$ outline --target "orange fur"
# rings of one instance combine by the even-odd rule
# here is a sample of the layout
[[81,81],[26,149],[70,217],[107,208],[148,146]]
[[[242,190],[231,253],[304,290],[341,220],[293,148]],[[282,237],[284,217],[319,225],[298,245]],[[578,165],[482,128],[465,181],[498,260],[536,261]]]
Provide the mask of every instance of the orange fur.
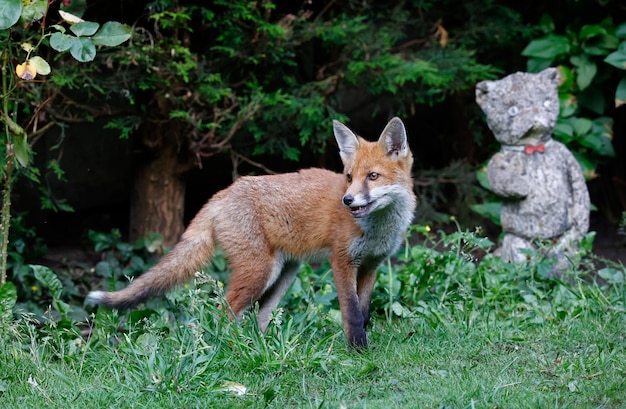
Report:
[[194,218],[176,246],[156,265],[122,290],[110,293],[99,291],[90,293],[89,298],[92,302],[114,308],[129,308],[151,296],[158,295],[193,277],[194,273],[210,261],[216,245],[223,249],[232,269],[225,298],[237,318],[253,303],[259,302],[258,323],[263,331],[269,322],[269,316],[291,284],[302,260],[323,257],[330,257],[347,338],[354,347],[366,347],[365,327],[369,319],[369,305],[379,263],[397,250],[412,219],[416,201],[412,188],[411,170],[412,156],[407,144],[404,126],[399,118],[390,121],[377,142],[368,142],[352,133],[346,126],[334,121],[334,131],[345,168],[343,175],[322,169],[308,169],[280,175],[242,177],[230,186],[214,195]]

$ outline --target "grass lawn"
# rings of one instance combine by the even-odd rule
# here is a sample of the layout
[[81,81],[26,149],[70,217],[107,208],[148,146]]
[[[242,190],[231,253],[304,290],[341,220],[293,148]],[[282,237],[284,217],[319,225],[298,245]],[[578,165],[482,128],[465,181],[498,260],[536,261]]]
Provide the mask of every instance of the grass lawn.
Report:
[[[220,295],[214,281],[199,279],[190,287],[180,289],[167,297],[166,304],[123,314],[102,309],[91,315],[82,335],[74,322],[57,318],[71,309],[55,302],[47,320],[18,315],[0,325],[0,407],[7,408],[342,408],[626,408],[626,323],[624,267],[616,266],[593,270],[598,282],[586,273],[590,265],[565,280],[541,279],[542,261],[523,267],[509,266],[488,257],[478,263],[457,245],[441,251],[415,246],[393,263],[382,266],[373,303],[375,313],[369,332],[370,348],[360,353],[348,348],[337,313],[337,305],[327,267],[316,271],[307,266],[288,294],[265,334],[259,334],[253,318],[230,324],[216,307]],[[0,301],[9,296],[0,290]]]
[[[272,327],[266,335],[259,335],[249,320],[237,327],[203,328],[210,318],[200,325],[193,321],[168,328],[148,325],[136,334],[115,335],[95,333],[90,342],[53,334],[40,337],[31,326],[29,338],[5,338],[0,359],[0,406],[8,408],[129,407],[225,407],[468,408],[617,408],[626,406],[626,322],[624,311],[603,311],[585,312],[565,320],[518,326],[487,313],[475,316],[471,322],[462,321],[463,311],[449,323],[434,326],[421,317],[396,319],[389,324],[380,316],[370,330],[371,348],[360,354],[348,349],[339,324],[329,319],[307,316]],[[114,345],[106,345],[104,339],[117,339]]]

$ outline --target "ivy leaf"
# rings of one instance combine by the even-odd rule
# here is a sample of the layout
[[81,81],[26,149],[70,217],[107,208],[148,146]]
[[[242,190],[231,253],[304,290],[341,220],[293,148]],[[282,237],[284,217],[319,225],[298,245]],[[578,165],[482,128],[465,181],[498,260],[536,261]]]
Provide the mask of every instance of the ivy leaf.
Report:
[[23,9],[21,15],[21,23],[26,24],[35,21],[41,20],[46,13],[48,6],[48,0],[33,0],[31,1],[24,1],[23,5]]
[[76,36],[80,37],[87,36],[91,36],[95,34],[100,26],[98,23],[86,21],[82,21],[74,24],[69,28]]
[[0,0],[0,30],[8,29],[14,25],[19,19],[21,15],[23,7],[21,0]]
[[126,26],[118,22],[106,22],[98,32],[92,38],[95,44],[113,47],[121,44],[129,39],[131,35],[131,30]]
[[29,60],[30,64],[34,66],[36,70],[36,73],[45,76],[51,73],[51,69],[48,63],[48,62],[41,57],[37,56],[36,56],[34,57],[33,57]]
[[50,40],[50,46],[55,50],[61,52],[69,50],[71,47],[75,38],[75,37],[65,34],[58,32],[56,32],[51,35]]
[[85,21],[81,18],[71,13],[61,10],[59,10],[59,14],[64,21],[70,24],[74,24],[76,23],[83,22]]
[[94,43],[90,38],[82,37],[78,37],[73,40],[70,50],[71,55],[79,62],[87,62],[92,61],[95,57],[96,53],[96,49]]

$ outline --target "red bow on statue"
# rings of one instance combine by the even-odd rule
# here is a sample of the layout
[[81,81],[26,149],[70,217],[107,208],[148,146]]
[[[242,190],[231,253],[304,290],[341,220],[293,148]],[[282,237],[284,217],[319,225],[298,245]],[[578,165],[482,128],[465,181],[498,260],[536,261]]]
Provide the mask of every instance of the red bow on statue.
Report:
[[544,142],[534,146],[532,145],[525,145],[524,152],[529,155],[531,155],[536,152],[544,153],[545,151],[545,146]]

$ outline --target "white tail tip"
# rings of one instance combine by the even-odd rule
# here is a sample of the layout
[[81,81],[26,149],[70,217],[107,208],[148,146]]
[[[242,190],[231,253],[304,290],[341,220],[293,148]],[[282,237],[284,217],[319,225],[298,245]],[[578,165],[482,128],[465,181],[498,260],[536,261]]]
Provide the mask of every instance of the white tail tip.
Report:
[[104,291],[92,291],[90,292],[89,292],[86,298],[86,302],[90,304],[98,305],[104,302],[106,298],[106,294],[108,294]]

